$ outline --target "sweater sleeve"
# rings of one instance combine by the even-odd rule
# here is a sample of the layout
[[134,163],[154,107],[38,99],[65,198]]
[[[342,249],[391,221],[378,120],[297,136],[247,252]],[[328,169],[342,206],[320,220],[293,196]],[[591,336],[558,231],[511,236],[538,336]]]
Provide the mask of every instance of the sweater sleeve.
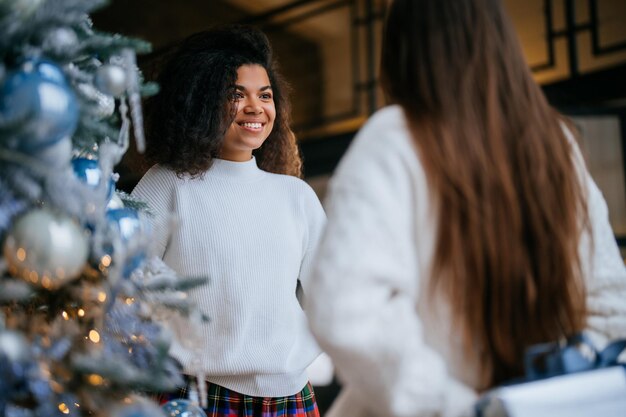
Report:
[[134,197],[147,203],[151,214],[149,217],[150,221],[154,254],[160,258],[164,255],[170,233],[172,214],[173,183],[168,172],[164,169],[155,165],[145,174],[130,194]]
[[326,215],[316,194],[311,187],[306,184],[304,196],[303,207],[307,224],[307,230],[305,248],[300,270],[299,279],[305,294],[308,292],[308,280],[311,270],[312,262],[317,251],[323,230],[326,224]]
[[585,276],[585,281],[587,293],[587,331],[599,348],[610,341],[619,338],[626,338],[626,268],[620,254],[609,220],[609,214],[607,205],[602,194],[589,173],[582,155],[574,137],[568,128],[564,127],[566,135],[572,147],[573,158],[578,171],[580,180],[584,185],[587,195],[587,205],[592,235],[592,240],[587,233],[582,236],[579,250]]
[[457,416],[469,411],[476,397],[473,391],[449,375],[443,358],[424,342],[422,323],[415,308],[419,281],[416,252],[414,215],[416,194],[409,170],[420,163],[410,146],[398,150],[386,129],[369,123],[361,132],[333,178],[327,203],[328,222],[313,269],[308,311],[311,327],[321,346],[332,358],[340,378],[359,404],[366,407],[373,416],[411,417],[436,415]]
[[591,260],[588,266],[587,287],[588,332],[600,346],[612,340],[619,338],[626,338],[626,268],[620,254],[609,220],[607,205],[599,189],[587,173],[588,207],[593,236],[592,245],[585,245],[586,252],[581,255],[588,258],[591,253]]

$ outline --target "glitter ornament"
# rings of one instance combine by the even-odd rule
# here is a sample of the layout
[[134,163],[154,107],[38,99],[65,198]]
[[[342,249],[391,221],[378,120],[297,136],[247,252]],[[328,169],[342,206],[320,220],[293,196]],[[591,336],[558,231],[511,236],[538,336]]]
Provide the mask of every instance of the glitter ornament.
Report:
[[207,417],[206,413],[196,404],[189,400],[181,399],[175,399],[177,400],[172,400],[162,405],[162,408],[166,414],[167,417]]
[[8,140],[8,146],[28,152],[32,152],[54,143],[73,134],[78,124],[79,112],[78,103],[73,91],[68,85],[61,69],[53,62],[43,59],[30,59],[23,62],[19,68],[7,74],[0,91],[0,114],[5,121],[16,124],[18,132]]
[[87,260],[88,254],[88,239],[83,229],[71,218],[44,208],[36,208],[19,217],[5,239],[3,251],[11,274],[48,289],[55,289],[79,276]]

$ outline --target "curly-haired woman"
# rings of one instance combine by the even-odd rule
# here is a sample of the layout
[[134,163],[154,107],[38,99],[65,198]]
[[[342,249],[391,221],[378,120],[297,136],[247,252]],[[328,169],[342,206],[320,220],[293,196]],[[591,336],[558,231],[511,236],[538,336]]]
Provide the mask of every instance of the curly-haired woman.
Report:
[[[148,136],[147,159],[154,164],[133,191],[133,195],[147,202],[154,213],[153,228],[159,254],[180,276],[210,276],[211,284],[189,293],[212,320],[201,328],[202,350],[199,356],[175,342],[172,353],[185,367],[185,373],[207,381],[208,414],[212,416],[319,416],[315,399],[305,371],[320,351],[309,332],[296,292],[300,284],[306,294],[307,283],[301,280],[305,275],[325,222],[325,214],[313,190],[300,179],[301,163],[294,135],[289,127],[290,107],[284,82],[277,72],[270,45],[264,33],[250,27],[227,26],[193,35],[184,41],[165,65],[158,79],[162,91],[148,103]],[[190,328],[176,325],[177,340],[188,337]],[[169,235],[167,226],[172,214],[178,219],[177,227]]]

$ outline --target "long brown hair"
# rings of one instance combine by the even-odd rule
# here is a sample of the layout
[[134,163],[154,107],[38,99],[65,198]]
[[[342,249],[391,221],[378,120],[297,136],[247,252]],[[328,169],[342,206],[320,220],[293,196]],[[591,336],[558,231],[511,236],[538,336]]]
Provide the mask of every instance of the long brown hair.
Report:
[[438,207],[438,224],[431,287],[449,300],[455,322],[460,323],[465,347],[481,359],[483,389],[523,373],[523,351],[531,344],[555,340],[581,330],[585,323],[585,291],[582,282],[578,245],[581,232],[588,224],[584,192],[576,174],[571,146],[564,134],[558,114],[550,107],[540,89],[533,80],[512,27],[499,0],[393,0],[388,14],[384,36],[381,73],[383,88],[391,101],[402,106],[409,122],[417,149]]

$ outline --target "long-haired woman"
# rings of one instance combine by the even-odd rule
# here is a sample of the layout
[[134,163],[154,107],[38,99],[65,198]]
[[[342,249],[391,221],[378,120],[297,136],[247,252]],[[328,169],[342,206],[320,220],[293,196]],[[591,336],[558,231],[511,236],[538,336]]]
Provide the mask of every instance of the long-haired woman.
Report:
[[346,388],[330,415],[415,416],[437,415],[452,416],[468,411],[478,393],[523,373],[523,357],[526,347],[588,330],[598,345],[626,333],[626,272],[609,224],[606,203],[587,171],[568,124],[548,103],[531,75],[514,32],[499,0],[392,0],[387,17],[382,56],[381,81],[391,105],[378,111],[358,134],[331,181],[327,207],[329,221],[313,271],[309,313],[313,332],[332,359]]

